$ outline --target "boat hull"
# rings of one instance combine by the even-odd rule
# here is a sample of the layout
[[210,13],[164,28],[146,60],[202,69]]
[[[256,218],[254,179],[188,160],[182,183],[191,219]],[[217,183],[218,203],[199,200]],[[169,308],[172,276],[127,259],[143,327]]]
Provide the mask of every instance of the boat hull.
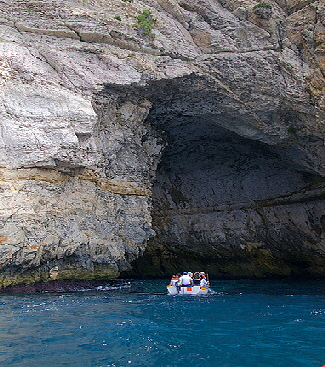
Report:
[[209,291],[209,287],[207,286],[200,287],[200,286],[185,287],[167,286],[168,294],[173,295],[204,295],[208,293]]

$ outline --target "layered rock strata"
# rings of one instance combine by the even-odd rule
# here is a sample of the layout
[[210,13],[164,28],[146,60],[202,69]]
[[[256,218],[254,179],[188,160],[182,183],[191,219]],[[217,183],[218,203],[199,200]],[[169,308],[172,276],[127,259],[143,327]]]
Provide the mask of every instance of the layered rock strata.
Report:
[[[117,276],[122,272],[140,275],[165,275],[184,267],[204,267],[213,275],[222,277],[312,275],[323,276],[325,272],[324,213],[324,185],[325,165],[324,142],[325,8],[321,1],[270,1],[268,6],[249,0],[195,0],[188,3],[181,0],[113,1],[89,0],[15,1],[3,0],[0,5],[0,98],[1,102],[0,177],[0,285],[60,279],[86,279]],[[154,28],[147,33],[136,17],[145,11]]]

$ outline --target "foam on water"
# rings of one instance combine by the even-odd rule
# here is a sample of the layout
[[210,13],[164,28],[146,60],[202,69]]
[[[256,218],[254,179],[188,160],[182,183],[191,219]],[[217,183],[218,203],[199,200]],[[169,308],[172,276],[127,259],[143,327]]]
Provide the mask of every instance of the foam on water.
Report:
[[97,286],[95,289],[99,291],[109,291],[118,290],[127,289],[131,288],[131,282],[126,282],[128,283],[124,283],[117,285],[105,285]]
[[228,281],[214,282],[213,293],[200,297],[169,297],[165,291],[166,281],[152,281],[135,281],[97,286],[88,291],[67,292],[9,295],[0,295],[0,365],[7,366],[103,366],[168,366],[172,367],[205,366],[232,367],[322,367],[325,363],[325,344],[323,340],[325,328],[325,283]]

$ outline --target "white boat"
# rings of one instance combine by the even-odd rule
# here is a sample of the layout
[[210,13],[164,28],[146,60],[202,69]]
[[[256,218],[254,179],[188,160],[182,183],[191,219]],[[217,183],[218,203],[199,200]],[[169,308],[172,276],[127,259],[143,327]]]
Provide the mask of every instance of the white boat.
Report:
[[170,295],[206,295],[209,291],[209,285],[203,286],[196,285],[192,286],[181,286],[177,287],[177,286],[168,285],[167,288],[169,296]]

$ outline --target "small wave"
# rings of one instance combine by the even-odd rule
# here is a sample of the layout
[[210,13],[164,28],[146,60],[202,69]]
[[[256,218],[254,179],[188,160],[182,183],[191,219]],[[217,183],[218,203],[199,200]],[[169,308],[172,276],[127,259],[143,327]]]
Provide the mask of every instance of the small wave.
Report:
[[221,292],[215,291],[211,289],[210,290],[208,294],[209,295],[220,296],[225,295],[225,292]]
[[100,291],[104,291],[119,290],[131,288],[131,283],[129,282],[124,284],[118,285],[101,285],[96,287],[95,290]]

